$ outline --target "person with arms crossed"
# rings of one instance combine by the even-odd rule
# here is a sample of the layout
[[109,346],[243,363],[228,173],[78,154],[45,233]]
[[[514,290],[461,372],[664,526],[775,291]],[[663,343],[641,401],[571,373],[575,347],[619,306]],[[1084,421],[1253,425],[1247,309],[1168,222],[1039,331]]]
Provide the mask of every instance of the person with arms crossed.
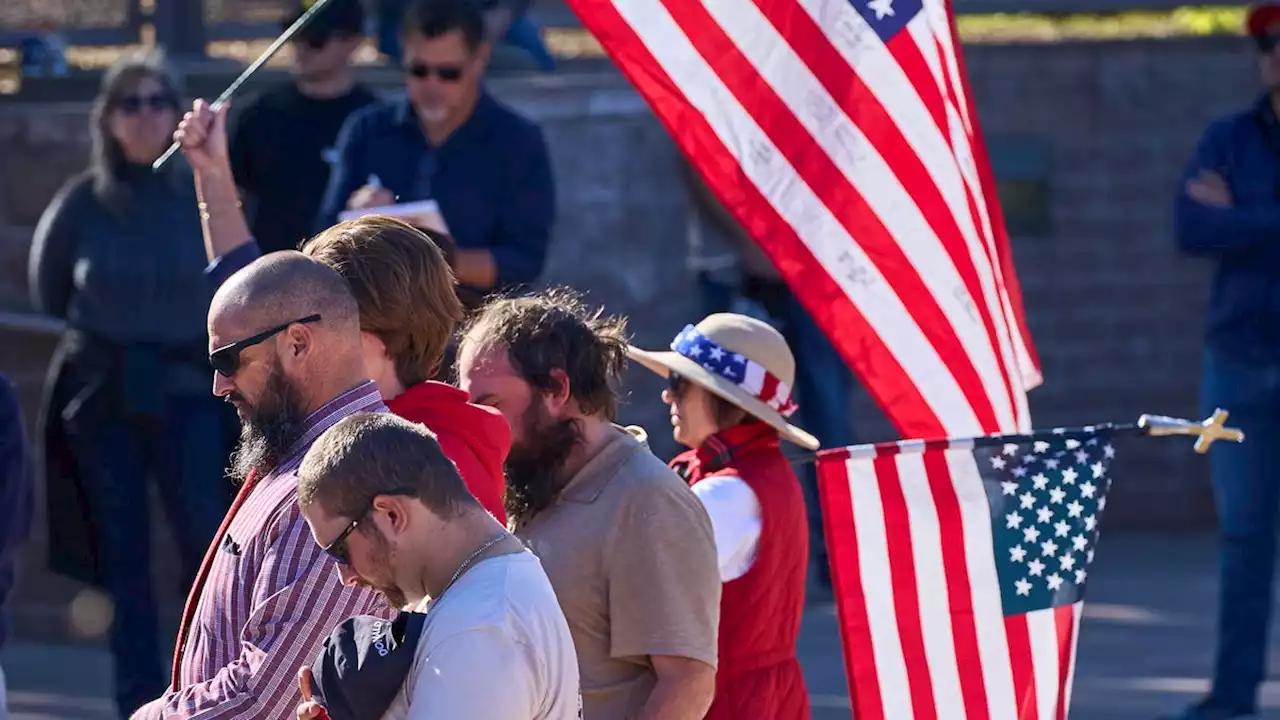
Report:
[[205,557],[186,604],[176,644],[172,682],[163,695],[134,712],[134,720],[287,718],[301,699],[293,679],[298,667],[315,653],[329,630],[353,614],[390,612],[377,592],[335,583],[336,562],[315,545],[297,505],[297,466],[313,440],[343,417],[361,411],[386,412],[375,384],[364,378],[358,309],[345,280],[330,267],[291,250],[260,258],[230,278],[214,295],[208,318],[209,361],[214,370],[213,393],[234,405],[243,425],[232,465],[243,485]]
[[[298,718],[319,717],[323,706],[334,720],[381,717],[387,720],[477,718],[492,720],[569,720],[579,717],[578,668],[571,635],[555,594],[538,559],[477,503],[429,430],[390,414],[361,414],[340,421],[317,440],[299,467],[298,502],[317,543],[338,561],[343,584],[372,586],[392,604],[422,615],[411,626],[415,648],[394,696],[369,692],[370,680],[354,676],[387,671],[390,651],[378,646],[363,663],[335,651],[342,643],[328,643],[313,667],[318,697],[298,708]],[[362,620],[344,622],[348,628]]]
[[1246,29],[1257,47],[1257,61],[1265,89],[1250,108],[1218,120],[1207,128],[1184,172],[1175,203],[1175,234],[1180,251],[1213,262],[1215,275],[1207,316],[1200,402],[1206,415],[1221,407],[1230,411],[1232,424],[1243,430],[1249,442],[1217,448],[1209,459],[1220,530],[1218,646],[1210,693],[1170,720],[1222,720],[1250,717],[1257,711],[1258,688],[1266,676],[1268,630],[1272,615],[1277,542],[1277,513],[1280,506],[1280,324],[1280,14],[1280,4],[1266,2],[1249,12]]
[[[346,279],[359,307],[365,373],[374,380],[392,412],[431,428],[477,498],[502,524],[506,521],[502,500],[504,482],[503,465],[510,447],[510,432],[502,415],[491,408],[468,403],[466,394],[451,385],[430,380],[442,365],[446,348],[464,311],[455,291],[455,279],[440,246],[450,246],[448,238],[430,230],[422,231],[388,216],[366,216],[330,227],[304,244],[301,252],[333,268]],[[185,116],[176,135],[196,173],[197,193],[203,209],[205,243],[210,262],[207,274],[214,284],[222,284],[231,274],[261,256],[261,250],[250,233],[237,203],[226,154],[225,110],[214,113],[207,104],[199,100]]]
[[513,446],[507,464],[507,510],[511,525],[542,562],[565,611],[579,659],[585,717],[591,720],[619,718],[690,720],[704,717],[714,695],[721,586],[712,527],[707,513],[684,481],[650,452],[642,429],[615,426],[619,379],[627,363],[625,320],[601,316],[570,291],[556,290],[532,296],[493,300],[475,315],[460,339],[458,369],[461,386],[475,402],[497,406],[512,424]]

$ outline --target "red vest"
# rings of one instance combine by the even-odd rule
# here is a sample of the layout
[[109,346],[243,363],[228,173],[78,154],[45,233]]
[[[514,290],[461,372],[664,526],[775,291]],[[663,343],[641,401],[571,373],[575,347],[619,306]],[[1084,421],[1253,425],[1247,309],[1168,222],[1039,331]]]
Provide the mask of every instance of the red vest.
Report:
[[753,564],[743,576],[723,584],[715,700],[706,718],[730,720],[757,718],[772,720],[807,720],[810,716],[809,699],[795,650],[804,607],[809,535],[805,505],[801,487],[780,449],[777,431],[761,422],[730,428],[708,439],[698,450],[681,454],[671,464],[694,485],[712,476],[735,475],[753,490],[762,510],[762,530]]

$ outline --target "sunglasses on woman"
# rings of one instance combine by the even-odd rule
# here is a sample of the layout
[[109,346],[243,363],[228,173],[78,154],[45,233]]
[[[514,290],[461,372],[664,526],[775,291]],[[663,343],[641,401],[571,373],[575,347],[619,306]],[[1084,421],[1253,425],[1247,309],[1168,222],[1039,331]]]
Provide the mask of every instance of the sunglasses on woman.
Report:
[[1280,44],[1280,34],[1274,33],[1267,33],[1255,36],[1255,41],[1260,52],[1265,54],[1270,53]]
[[157,112],[176,109],[177,103],[171,95],[162,93],[147,95],[128,95],[121,98],[116,106],[120,111],[128,115],[135,115],[139,113],[145,108]]
[[214,370],[229,379],[239,370],[241,359],[241,353],[245,349],[261,343],[295,324],[307,324],[321,321],[321,315],[315,314],[274,327],[252,336],[218,348],[211,352],[209,356],[209,363]]
[[668,389],[673,396],[677,397],[681,396],[689,381],[684,378],[674,371],[670,371],[667,376]]
[[459,81],[462,77],[464,70],[461,66],[453,65],[444,65],[434,66],[419,62],[414,62],[405,67],[405,72],[416,79],[425,80],[434,75],[444,82],[451,83]]

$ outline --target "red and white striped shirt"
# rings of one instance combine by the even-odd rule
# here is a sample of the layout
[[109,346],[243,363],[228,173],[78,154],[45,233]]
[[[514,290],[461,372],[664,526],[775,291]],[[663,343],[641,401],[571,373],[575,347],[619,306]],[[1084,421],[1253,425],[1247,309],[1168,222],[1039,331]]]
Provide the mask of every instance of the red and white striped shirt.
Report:
[[303,433],[276,470],[259,481],[232,520],[225,535],[213,541],[219,544],[191,622],[179,667],[179,687],[171,687],[164,696],[135,715],[135,720],[157,718],[168,720],[231,720],[292,717],[301,699],[296,676],[299,667],[310,664],[326,635],[343,620],[358,614],[392,614],[382,597],[371,590],[342,586],[337,577],[335,562],[317,546],[297,505],[297,469],[304,454],[318,436],[341,419],[357,412],[387,412],[375,385],[369,381],[333,399],[305,419]]

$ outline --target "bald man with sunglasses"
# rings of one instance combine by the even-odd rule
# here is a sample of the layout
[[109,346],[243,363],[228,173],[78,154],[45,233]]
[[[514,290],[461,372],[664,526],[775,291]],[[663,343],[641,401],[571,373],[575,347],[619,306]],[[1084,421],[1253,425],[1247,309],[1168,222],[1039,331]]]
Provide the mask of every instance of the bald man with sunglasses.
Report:
[[336,561],[315,544],[297,503],[299,464],[314,440],[343,418],[358,412],[387,412],[376,385],[365,378],[358,310],[346,280],[331,268],[298,252],[284,251],[262,257],[228,279],[215,294],[208,316],[210,363],[214,369],[213,393],[234,405],[242,423],[240,443],[233,460],[233,471],[243,485],[206,555],[186,603],[176,646],[172,682],[165,694],[134,713],[134,720],[193,718],[204,720],[290,717],[302,698],[294,678],[298,667],[310,662],[330,630],[348,617],[361,614],[391,615],[380,595],[360,584],[335,584]]

